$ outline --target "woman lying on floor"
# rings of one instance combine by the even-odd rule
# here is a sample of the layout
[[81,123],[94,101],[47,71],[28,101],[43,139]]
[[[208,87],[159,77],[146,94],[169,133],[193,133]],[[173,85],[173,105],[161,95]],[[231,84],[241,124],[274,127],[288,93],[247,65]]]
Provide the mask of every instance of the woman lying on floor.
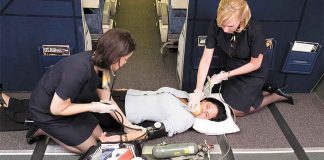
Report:
[[[223,103],[213,98],[206,98],[201,101],[201,112],[195,115],[191,113],[188,105],[189,93],[172,88],[164,87],[156,91],[143,91],[130,89],[122,91],[114,91],[112,95],[114,99],[126,116],[127,119],[135,125],[144,121],[151,121],[163,123],[168,136],[184,132],[193,126],[195,117],[203,119],[207,119],[215,121],[221,121],[226,119],[227,117]],[[100,126],[104,128],[109,128],[112,123],[111,117],[106,114],[96,114],[94,113],[99,120]],[[21,100],[11,99],[7,96],[3,94],[3,98],[6,104],[8,104],[9,108],[14,104],[29,104]],[[100,139],[105,142],[111,142],[120,141],[120,135],[112,136],[107,136],[104,132]],[[136,132],[127,134],[122,137],[122,140],[133,140],[141,136],[142,133]],[[27,108],[27,106],[18,106],[21,107]]]

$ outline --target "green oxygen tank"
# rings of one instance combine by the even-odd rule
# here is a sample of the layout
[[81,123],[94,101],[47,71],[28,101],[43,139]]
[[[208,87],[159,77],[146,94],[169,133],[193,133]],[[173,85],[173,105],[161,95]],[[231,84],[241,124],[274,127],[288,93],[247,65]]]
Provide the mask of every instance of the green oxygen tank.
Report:
[[176,144],[159,144],[154,147],[153,148],[152,152],[154,157],[159,159],[164,158],[169,158],[173,157],[182,156],[194,155],[198,153],[199,149],[198,145],[194,143],[180,143]]

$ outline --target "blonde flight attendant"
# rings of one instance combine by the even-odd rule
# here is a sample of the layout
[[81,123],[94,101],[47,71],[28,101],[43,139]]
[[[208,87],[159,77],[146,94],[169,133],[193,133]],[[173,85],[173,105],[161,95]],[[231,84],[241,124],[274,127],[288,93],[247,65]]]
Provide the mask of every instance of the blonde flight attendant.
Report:
[[190,99],[190,104],[192,109],[199,108],[199,104],[197,102],[202,98],[203,94],[202,90],[209,68],[215,48],[220,47],[225,53],[226,62],[225,67],[225,71],[213,76],[210,81],[214,84],[222,82],[221,94],[226,102],[233,107],[236,116],[242,116],[257,111],[271,103],[281,101],[293,104],[293,100],[292,97],[284,93],[279,89],[275,90],[272,92],[262,92],[262,88],[264,84],[268,68],[263,61],[266,48],[265,43],[265,39],[261,24],[255,19],[251,17],[251,12],[246,0],[221,0],[217,12],[217,18],[211,22],[208,31],[205,48],[199,65],[196,88]]

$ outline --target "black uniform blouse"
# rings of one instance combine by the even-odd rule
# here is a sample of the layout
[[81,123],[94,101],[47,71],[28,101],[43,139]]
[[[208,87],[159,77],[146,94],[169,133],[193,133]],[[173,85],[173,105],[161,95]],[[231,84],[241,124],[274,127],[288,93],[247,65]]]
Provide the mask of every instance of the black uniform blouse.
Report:
[[[251,18],[246,29],[239,33],[229,34],[231,33],[225,33],[222,28],[217,26],[217,24],[215,20],[212,21],[209,27],[206,42],[206,48],[210,49],[213,48],[219,47],[225,52],[226,56],[226,63],[225,70],[227,71],[235,69],[240,67],[250,62],[251,57],[256,58],[261,54],[264,54],[266,50],[265,42],[265,38],[263,33],[261,24],[257,21],[255,19]],[[247,74],[246,75],[263,78],[265,77],[267,71],[264,59],[261,67],[257,70]],[[236,41],[231,43],[232,36],[236,36]]]
[[96,91],[102,80],[98,76],[95,71],[93,62],[91,58],[92,54],[86,52],[82,52],[84,53],[75,54],[69,57],[63,59],[56,64],[49,70],[45,73],[41,80],[38,83],[33,91],[30,101],[30,110],[33,114],[33,118],[35,121],[49,123],[55,120],[66,121],[70,121],[72,116],[55,116],[50,113],[50,105],[53,97],[55,93],[64,100],[70,98],[72,103],[89,103],[93,101],[98,101],[99,98]]

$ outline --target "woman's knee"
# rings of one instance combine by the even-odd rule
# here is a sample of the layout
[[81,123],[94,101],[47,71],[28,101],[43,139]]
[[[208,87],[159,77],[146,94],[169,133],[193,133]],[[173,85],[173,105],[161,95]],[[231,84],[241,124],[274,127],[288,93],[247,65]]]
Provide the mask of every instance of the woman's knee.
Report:
[[242,117],[246,115],[247,115],[247,113],[234,109],[233,110],[233,111],[236,117]]
[[99,138],[103,132],[102,128],[98,125],[97,125],[94,130],[93,129],[92,136],[97,140],[99,140]]
[[77,146],[75,147],[77,148],[83,153],[84,153],[89,150],[90,147],[97,145],[97,140],[94,138],[96,137],[90,136],[88,139]]
[[67,150],[74,153],[80,154],[84,153],[82,150],[77,147],[73,146],[70,146],[63,142],[50,135],[43,131],[45,133],[43,134],[48,136],[54,141],[58,144],[65,148]]
[[57,143],[62,146],[69,151],[79,154],[84,153],[91,147],[97,145],[97,141],[95,137],[92,135],[83,142],[80,144],[76,146],[69,145],[64,142],[57,139],[44,131],[42,131],[44,134],[48,136],[52,139]]

